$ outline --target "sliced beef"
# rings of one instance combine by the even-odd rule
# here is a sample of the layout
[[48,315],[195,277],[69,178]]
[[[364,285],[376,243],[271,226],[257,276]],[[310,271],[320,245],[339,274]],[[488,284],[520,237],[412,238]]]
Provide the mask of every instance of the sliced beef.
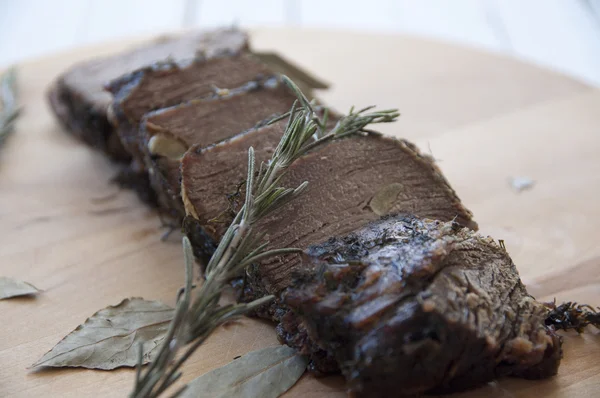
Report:
[[144,115],[152,111],[177,105],[194,99],[214,97],[217,90],[237,89],[252,81],[261,81],[275,74],[267,66],[249,53],[240,50],[236,52],[232,51],[224,51],[210,55],[199,54],[195,59],[177,62],[169,61],[155,64],[126,75],[110,83],[107,87],[115,97],[110,110],[112,123],[117,126],[117,132],[124,147],[131,155],[134,162],[134,169],[144,170],[143,154],[140,150],[139,124]]
[[[279,209],[258,226],[266,235],[270,248],[296,247],[304,249],[329,237],[344,235],[384,215],[399,212],[445,221],[455,220],[462,225],[476,230],[477,226],[431,158],[420,154],[414,146],[406,141],[372,134],[337,140],[321,146],[294,162],[280,183],[287,187],[296,187],[306,180],[310,183],[302,196]],[[182,182],[187,212],[196,218],[215,241],[219,240],[223,231],[223,225],[210,221],[228,205],[225,191],[211,188],[222,178],[222,172],[244,163],[241,153],[248,147],[236,139],[198,153],[189,151],[182,161]],[[251,287],[258,296],[264,292],[277,294],[291,284],[291,272],[302,264],[298,255],[289,255],[270,259],[251,270]],[[254,147],[275,147],[279,141],[274,137],[270,143],[256,138]],[[233,186],[246,177],[240,169],[238,178],[228,175]]]
[[[265,238],[273,248],[286,247],[304,248],[333,236],[344,235],[384,215],[400,212],[443,221],[455,220],[460,224],[476,230],[477,225],[471,218],[471,213],[466,209],[430,157],[421,155],[413,145],[406,141],[372,134],[335,141],[321,147],[296,161],[282,180],[283,186],[295,187],[305,181],[309,181],[308,187],[301,198],[291,202],[263,221],[262,228],[266,233]],[[268,260],[255,269],[267,292],[276,293],[290,285],[291,272],[300,265],[299,255],[290,255]]]
[[115,160],[128,161],[130,156],[122,145],[107,117],[107,109],[112,99],[111,95],[104,91],[104,84],[122,75],[170,57],[174,59],[192,59],[199,52],[209,55],[226,50],[237,52],[247,48],[247,34],[236,29],[219,29],[210,31],[196,32],[177,37],[162,38],[144,46],[112,56],[77,64],[57,79],[48,92],[48,96],[51,107],[59,120],[68,131],[88,144],[102,151]]
[[[209,146],[196,145],[189,149],[181,162],[181,171],[177,176],[181,181],[181,191],[186,212],[190,211],[194,213],[183,219],[183,231],[193,243],[194,256],[203,264],[207,264],[222,236],[243,203],[244,188],[243,184],[247,171],[247,156],[249,147],[254,146],[257,161],[264,161],[270,158],[285,129],[286,121],[281,120],[272,124],[257,127],[218,144]],[[184,180],[198,188],[193,193],[183,187]],[[210,181],[210,185],[202,185],[206,181]],[[190,197],[183,195],[185,191]]]
[[303,272],[285,293],[285,302],[293,312],[280,327],[283,337],[318,362],[327,357],[334,357],[355,396],[372,397],[406,395],[457,391],[480,385],[497,377],[508,375],[529,378],[541,378],[556,374],[561,359],[561,342],[558,336],[544,324],[548,309],[528,294],[508,253],[490,238],[485,238],[455,223],[419,219],[412,216],[385,217],[343,237],[334,238],[308,249],[301,260]]
[[186,153],[181,162],[182,184],[182,191],[186,194],[184,198],[186,209],[211,238],[218,242],[230,224],[241,204],[245,190],[243,184],[246,178],[248,149],[252,146],[255,151],[256,162],[267,161],[272,155],[285,130],[287,120],[281,120],[271,124],[250,130],[221,143],[207,147],[199,145],[195,146]]
[[[190,126],[178,126],[179,132],[187,128],[187,136],[198,130],[198,138],[207,132],[207,127],[199,127],[198,123],[206,122],[206,111],[211,107],[200,105],[205,100],[230,96],[232,92],[252,91],[252,86],[266,86],[275,82],[274,76],[281,72],[290,73],[310,95],[313,89],[327,87],[322,83],[275,54],[255,54],[244,48],[198,54],[193,60],[165,61],[137,70],[113,81],[106,86],[115,96],[109,112],[112,123],[117,126],[117,131],[122,144],[133,160],[128,175],[138,175],[140,182],[151,180],[152,186],[136,184],[139,197],[157,196],[157,201],[173,215],[178,215],[181,205],[178,195],[179,188],[173,189],[174,184],[168,184],[166,175],[178,176],[178,171],[165,169],[161,175],[147,175],[149,164],[145,150],[144,131],[140,129],[140,122],[145,115],[155,110],[169,108],[182,104],[181,109],[170,109],[156,121],[156,129],[164,129],[158,124],[169,118],[174,119],[181,118]],[[216,118],[223,126],[211,134],[216,137],[227,129],[242,126],[246,129],[258,122],[276,98],[270,98],[259,111],[254,104],[242,104],[249,109],[243,109],[234,101],[222,102],[233,106],[227,117],[223,118],[224,110]],[[196,107],[185,105],[189,100],[206,110],[195,121],[190,113],[196,111]],[[283,112],[280,108],[285,103],[289,110],[291,103],[286,100],[273,107],[271,113]],[[206,144],[214,142],[205,138],[198,141]],[[188,142],[194,144],[196,140],[189,138]]]
[[[275,77],[260,84],[254,82],[239,90],[209,98],[195,100],[148,114],[143,118],[140,129],[141,143],[139,150],[143,154],[146,169],[150,171],[150,180],[153,188],[158,195],[161,207],[179,221],[185,214],[180,194],[181,179],[180,174],[180,159],[192,144],[196,151],[229,138],[246,130],[254,130],[274,117],[288,111],[296,99],[295,95]],[[210,189],[220,190],[220,184],[235,184],[239,179],[229,181],[227,175],[220,175],[218,184]],[[282,134],[278,138],[266,137],[267,142],[278,141]],[[246,164],[241,157],[241,165]],[[204,170],[197,170],[201,175]],[[238,156],[232,153],[228,156]]]

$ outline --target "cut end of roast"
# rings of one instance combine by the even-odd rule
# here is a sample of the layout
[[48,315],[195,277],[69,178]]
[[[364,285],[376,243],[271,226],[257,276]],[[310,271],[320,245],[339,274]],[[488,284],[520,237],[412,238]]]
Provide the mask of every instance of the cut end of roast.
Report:
[[410,216],[385,217],[343,237],[334,238],[308,249],[301,260],[304,265],[285,294],[284,302],[292,310],[283,319],[278,330],[283,340],[312,356],[315,369],[329,370],[334,358],[356,396],[377,397],[389,394],[415,394],[459,391],[480,385],[497,377],[508,375],[530,378],[548,377],[556,373],[561,357],[561,340],[543,323],[548,310],[527,293],[508,254],[490,238],[485,238],[455,223],[420,219]]

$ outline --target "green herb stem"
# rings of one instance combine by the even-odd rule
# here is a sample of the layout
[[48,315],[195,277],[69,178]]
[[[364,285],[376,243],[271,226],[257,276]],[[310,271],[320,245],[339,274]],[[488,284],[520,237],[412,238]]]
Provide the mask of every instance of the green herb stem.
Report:
[[0,147],[6,139],[13,131],[15,122],[20,112],[20,110],[17,105],[16,72],[15,68],[11,68],[0,77]]

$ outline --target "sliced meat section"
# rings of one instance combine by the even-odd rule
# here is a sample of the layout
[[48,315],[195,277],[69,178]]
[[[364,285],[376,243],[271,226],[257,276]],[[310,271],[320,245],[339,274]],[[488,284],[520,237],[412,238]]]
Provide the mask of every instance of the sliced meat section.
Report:
[[216,145],[206,147],[200,145],[196,145],[186,153],[181,162],[182,184],[182,190],[185,194],[186,209],[213,240],[218,242],[223,235],[239,209],[243,201],[245,191],[244,184],[247,174],[247,165],[248,149],[252,146],[255,151],[255,157],[257,164],[270,159],[285,130],[287,118],[271,124],[248,131]]
[[[280,141],[287,125],[288,118],[276,120],[242,133],[230,139],[211,146],[194,145],[184,156],[181,161],[181,191],[186,193],[183,197],[186,213],[191,214],[186,220],[185,230],[193,244],[196,256],[202,258],[208,258],[213,252],[206,252],[203,248],[213,248],[218,243],[242,205],[245,192],[244,182],[247,176],[248,148],[254,147],[256,165],[269,160]],[[341,116],[334,111],[329,110],[327,126],[331,129]],[[317,106],[316,110],[320,116],[324,115],[324,109]]]
[[252,81],[262,81],[275,74],[263,63],[249,53],[240,50],[239,52],[225,51],[208,56],[200,55],[192,60],[177,62],[165,62],[152,65],[124,76],[110,83],[107,87],[114,95],[115,99],[111,105],[111,120],[117,127],[118,134],[125,149],[131,154],[134,161],[134,169],[144,170],[143,155],[139,148],[140,143],[139,124],[144,115],[152,111],[177,105],[194,99],[214,97],[220,90],[237,89]]
[[104,91],[104,84],[122,75],[154,63],[168,58],[179,59],[192,59],[200,52],[208,56],[226,50],[237,52],[247,48],[247,34],[236,29],[218,29],[209,31],[196,32],[177,37],[163,38],[138,48],[109,57],[92,60],[75,65],[57,79],[48,92],[48,98],[52,109],[65,128],[72,134],[90,145],[102,151],[115,160],[128,161],[130,157],[123,147],[107,117],[107,109],[112,99],[111,95]]
[[[281,120],[277,122],[250,130],[221,143],[207,147],[196,145],[189,150],[181,161],[181,172],[176,175],[181,181],[181,190],[185,211],[192,211],[193,215],[184,218],[183,230],[193,244],[194,255],[203,264],[207,264],[224,233],[243,203],[244,183],[247,173],[247,165],[248,147],[255,147],[256,162],[268,160],[284,132],[287,121]],[[185,180],[195,187],[194,191],[186,190],[183,186]],[[182,195],[185,191],[189,196]]]
[[[295,187],[306,181],[310,182],[302,196],[280,208],[256,227],[264,232],[271,248],[297,247],[303,249],[333,236],[341,236],[359,228],[383,215],[401,212],[443,221],[455,220],[460,224],[476,230],[477,225],[471,218],[471,213],[466,209],[430,157],[423,155],[409,142],[376,134],[367,134],[333,141],[318,147],[292,164],[280,183],[286,187]],[[200,221],[208,234],[217,241],[221,238],[222,228],[206,221],[211,219],[228,204],[223,192],[209,189],[221,173],[245,161],[237,156],[217,155],[230,149],[235,154],[239,153],[233,140],[199,153],[188,152],[182,162],[182,182],[187,212]],[[300,256],[288,255],[270,259],[251,269],[251,286],[257,294],[268,293],[277,294],[290,285],[292,272],[301,266]],[[274,147],[279,143],[262,141],[263,146]],[[221,156],[221,160],[217,163],[210,159]],[[233,184],[245,178],[243,173]],[[201,174],[197,171],[201,169],[206,170]]]
[[[344,235],[384,215],[401,212],[443,221],[453,220],[472,229],[478,228],[470,212],[466,209],[430,157],[420,154],[414,145],[406,141],[374,134],[369,134],[334,141],[315,150],[299,159],[291,166],[281,182],[285,187],[295,187],[308,180],[309,185],[301,197],[289,203],[263,221],[261,228],[266,232],[265,239],[269,241],[272,248],[291,247],[306,248],[330,237]],[[277,293],[289,286],[291,274],[301,263],[298,254],[268,260],[255,269],[267,292]]]
[[278,329],[285,340],[313,357],[317,369],[322,358],[334,358],[348,382],[348,386],[356,397],[376,397],[459,391],[483,384],[497,377],[507,375],[528,378],[542,378],[556,374],[561,358],[561,339],[544,324],[548,309],[528,294],[508,253],[490,238],[485,238],[453,222],[428,221],[409,216],[394,216],[372,223],[348,235],[311,247],[302,258],[303,270],[285,294],[284,302],[292,309]]
[[[139,149],[144,155],[145,166],[150,172],[150,180],[153,188],[158,195],[161,206],[176,219],[181,219],[185,214],[180,194],[181,179],[180,174],[180,159],[190,146],[195,145],[193,150],[201,152],[203,148],[227,139],[244,131],[257,128],[273,118],[288,111],[296,99],[295,95],[275,77],[260,84],[254,82],[237,91],[229,91],[225,94],[211,98],[194,100],[177,106],[156,111],[145,116],[140,126],[141,144]],[[228,180],[230,175],[216,174],[215,187],[206,187],[219,192],[223,184],[236,185],[240,179]],[[240,157],[232,151],[229,156],[235,158],[245,165],[244,156]],[[279,138],[272,138],[269,134],[266,140],[278,142]],[[201,167],[197,172],[203,175],[206,168]],[[219,171],[227,172],[239,166],[234,164],[232,169]],[[233,188],[228,193],[232,193],[237,189]],[[261,128],[259,135],[263,136]]]

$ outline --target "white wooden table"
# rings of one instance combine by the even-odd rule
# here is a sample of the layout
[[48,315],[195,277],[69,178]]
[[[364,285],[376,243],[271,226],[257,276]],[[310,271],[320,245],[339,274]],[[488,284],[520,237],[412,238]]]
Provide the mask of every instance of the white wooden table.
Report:
[[237,23],[242,26],[292,26],[325,27],[420,35],[451,41],[512,55],[548,68],[557,70],[591,84],[600,85],[600,0],[0,0],[0,66],[83,45],[126,37],[176,29]]

